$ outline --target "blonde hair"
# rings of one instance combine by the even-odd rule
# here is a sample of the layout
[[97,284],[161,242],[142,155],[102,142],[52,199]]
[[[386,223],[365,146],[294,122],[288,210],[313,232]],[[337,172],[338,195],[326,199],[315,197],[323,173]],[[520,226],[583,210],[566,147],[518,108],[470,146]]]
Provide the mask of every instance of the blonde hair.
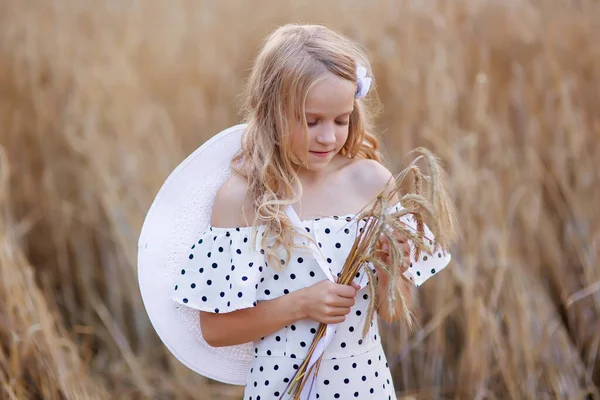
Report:
[[[371,67],[367,58],[356,43],[324,26],[288,24],[278,28],[267,37],[255,60],[244,94],[243,113],[247,125],[241,152],[232,160],[232,169],[248,181],[248,196],[255,214],[253,226],[265,225],[261,244],[274,267],[289,261],[291,247],[295,247],[293,225],[285,213],[285,207],[298,201],[302,193],[300,181],[293,166],[303,163],[291,152],[291,119],[301,120],[306,132],[305,103],[309,90],[329,73],[357,83],[356,68],[358,64],[364,66],[372,77]],[[372,114],[362,99],[355,100],[354,109],[349,118],[348,138],[340,153],[344,157],[382,160],[378,151],[379,141],[372,133]],[[283,260],[277,250],[284,250],[286,254]]]

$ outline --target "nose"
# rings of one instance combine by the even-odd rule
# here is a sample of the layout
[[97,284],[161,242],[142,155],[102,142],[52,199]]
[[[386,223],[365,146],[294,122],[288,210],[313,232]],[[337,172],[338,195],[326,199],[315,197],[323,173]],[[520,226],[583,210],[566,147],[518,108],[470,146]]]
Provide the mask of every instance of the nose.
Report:
[[322,129],[316,139],[317,143],[324,146],[330,146],[336,144],[336,133],[334,124],[322,124]]

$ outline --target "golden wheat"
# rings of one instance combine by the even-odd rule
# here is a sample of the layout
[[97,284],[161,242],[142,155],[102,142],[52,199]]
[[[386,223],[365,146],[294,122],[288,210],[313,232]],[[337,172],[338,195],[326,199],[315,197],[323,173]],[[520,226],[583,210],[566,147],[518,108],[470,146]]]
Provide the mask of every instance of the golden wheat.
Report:
[[600,5],[595,1],[389,0],[357,1],[229,1],[185,0],[132,2],[79,0],[33,1],[0,0],[0,145],[5,156],[0,197],[0,398],[152,398],[239,399],[243,389],[224,386],[195,375],[172,358],[155,335],[141,302],[136,279],[136,242],[145,213],[165,177],[184,157],[214,133],[237,122],[237,99],[258,43],[277,25],[289,21],[323,22],[355,38],[369,50],[384,112],[379,122],[388,167],[396,173],[408,165],[400,155],[424,145],[443,160],[464,237],[453,250],[453,264],[420,289],[414,312],[421,325],[413,334],[402,326],[380,326],[399,397],[428,398],[584,399],[598,396],[600,325],[600,212],[600,124],[597,112],[600,106]]

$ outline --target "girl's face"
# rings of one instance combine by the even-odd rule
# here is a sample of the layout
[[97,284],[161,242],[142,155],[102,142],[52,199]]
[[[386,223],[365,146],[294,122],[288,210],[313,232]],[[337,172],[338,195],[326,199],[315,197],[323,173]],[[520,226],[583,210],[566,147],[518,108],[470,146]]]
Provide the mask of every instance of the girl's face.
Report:
[[308,146],[305,139],[301,120],[297,122],[292,133],[291,144],[293,154],[300,159],[306,161],[309,170],[317,172],[325,168],[344,145],[348,137],[349,118],[354,106],[356,85],[352,82],[328,72],[324,79],[315,84],[308,94],[305,106],[305,110],[308,132]]

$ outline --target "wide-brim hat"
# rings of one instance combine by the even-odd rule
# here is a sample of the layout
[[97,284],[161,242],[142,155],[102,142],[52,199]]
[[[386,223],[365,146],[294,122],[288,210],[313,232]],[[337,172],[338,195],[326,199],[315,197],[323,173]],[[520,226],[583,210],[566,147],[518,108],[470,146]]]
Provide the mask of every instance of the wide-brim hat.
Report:
[[209,227],[212,207],[217,191],[230,174],[230,163],[234,155],[239,152],[246,125],[241,124],[229,128],[212,137],[179,164],[164,182],[147,213],[138,242],[138,280],[145,309],[156,332],[169,351],[181,362],[192,370],[206,377],[229,384],[244,385],[251,366],[253,356],[251,343],[216,348],[207,344],[202,335],[198,310],[182,306],[171,299],[175,274],[187,255],[190,238],[198,237]]

